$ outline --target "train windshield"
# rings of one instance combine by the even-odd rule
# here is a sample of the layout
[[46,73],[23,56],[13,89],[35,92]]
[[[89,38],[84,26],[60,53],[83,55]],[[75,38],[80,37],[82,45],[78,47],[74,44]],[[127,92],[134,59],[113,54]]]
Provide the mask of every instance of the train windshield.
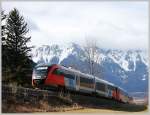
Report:
[[55,69],[53,72],[53,74],[58,75],[63,75],[63,71],[60,69]]
[[37,78],[45,78],[47,75],[48,71],[48,67],[37,67],[34,71],[34,76]]

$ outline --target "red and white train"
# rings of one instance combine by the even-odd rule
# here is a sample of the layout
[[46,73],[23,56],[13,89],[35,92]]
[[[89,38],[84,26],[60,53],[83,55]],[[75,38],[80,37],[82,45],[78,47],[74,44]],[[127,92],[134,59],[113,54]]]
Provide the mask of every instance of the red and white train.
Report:
[[46,86],[56,88],[63,88],[67,90],[84,93],[89,94],[94,94],[119,101],[121,102],[128,103],[132,102],[132,97],[130,97],[126,91],[107,81],[101,79],[95,76],[83,73],[79,71],[69,68],[60,65],[54,64],[52,65],[48,65],[36,66],[33,71],[32,80],[32,86],[35,87],[44,87]]

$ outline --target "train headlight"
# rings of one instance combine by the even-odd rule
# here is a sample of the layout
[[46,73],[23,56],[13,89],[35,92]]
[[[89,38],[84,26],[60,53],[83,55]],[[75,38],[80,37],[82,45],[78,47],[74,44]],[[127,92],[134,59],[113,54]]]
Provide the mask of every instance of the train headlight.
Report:
[[36,78],[37,79],[41,79],[41,76],[37,75]]
[[45,78],[46,78],[46,76],[42,77]]
[[41,76],[37,75],[36,77],[35,75],[35,79],[43,79],[47,77],[45,76]]

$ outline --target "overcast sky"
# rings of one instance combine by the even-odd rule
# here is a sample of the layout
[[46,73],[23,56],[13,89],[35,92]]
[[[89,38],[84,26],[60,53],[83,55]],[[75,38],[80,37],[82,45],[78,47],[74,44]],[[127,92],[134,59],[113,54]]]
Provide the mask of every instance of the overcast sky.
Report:
[[84,44],[86,39],[92,39],[96,40],[100,47],[105,48],[117,48],[126,49],[130,48],[137,49],[148,49],[148,2],[132,2],[128,1],[116,2],[118,1],[110,2],[111,1],[105,2],[63,2],[58,1],[56,2],[49,2],[43,1],[45,2],[40,2],[36,1],[36,2],[31,1],[26,2],[12,1],[14,2],[6,1],[2,1],[2,9],[7,13],[15,7],[19,10],[20,14],[24,16],[25,20],[28,24],[30,30],[30,34],[32,38],[31,40],[31,44],[40,46],[45,44],[46,45],[54,43],[58,43],[62,44],[66,43],[73,42]]

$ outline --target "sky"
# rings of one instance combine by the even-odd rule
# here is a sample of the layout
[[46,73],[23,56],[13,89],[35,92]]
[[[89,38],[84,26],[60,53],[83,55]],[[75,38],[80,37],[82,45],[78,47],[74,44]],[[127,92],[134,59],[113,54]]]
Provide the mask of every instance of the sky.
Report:
[[58,1],[35,1],[37,2],[31,1],[2,1],[2,9],[7,13],[14,8],[17,8],[22,16],[24,16],[25,21],[28,22],[29,34],[32,38],[30,44],[35,46],[55,44],[64,44],[68,43],[73,42],[83,45],[85,45],[86,41],[89,40],[96,41],[99,47],[103,48],[124,49],[148,49],[148,2],[144,1],[138,1],[134,2],[128,1],[118,1],[109,2],[111,1],[103,2],[94,2],[88,1],[84,2],[62,1],[64,2]]

